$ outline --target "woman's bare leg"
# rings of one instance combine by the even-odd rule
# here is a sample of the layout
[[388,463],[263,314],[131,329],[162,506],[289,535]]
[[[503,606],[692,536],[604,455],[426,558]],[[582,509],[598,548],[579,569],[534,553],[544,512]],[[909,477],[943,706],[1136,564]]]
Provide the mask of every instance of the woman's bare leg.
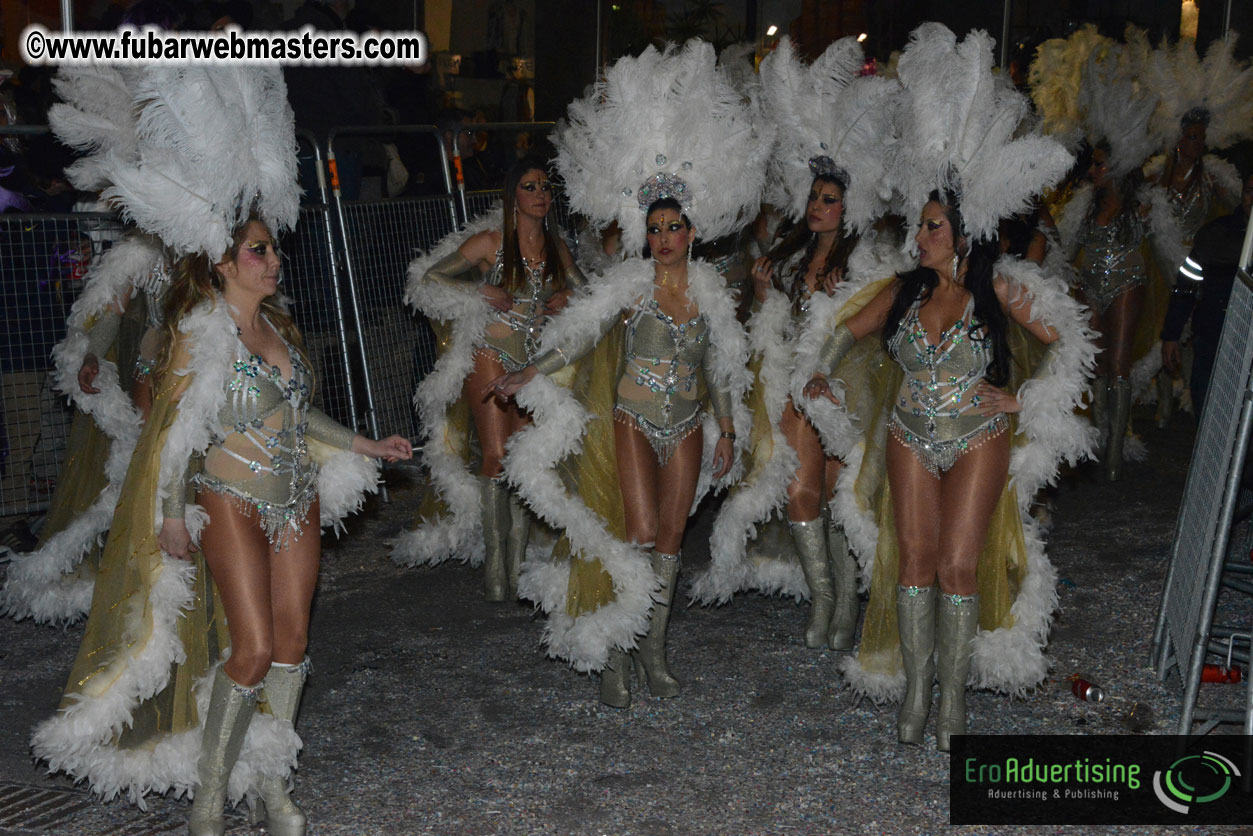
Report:
[[231,643],[231,655],[224,666],[227,676],[241,685],[252,686],[258,684],[270,668],[274,651],[274,620],[271,601],[271,556],[270,547],[255,511],[243,511],[231,500],[205,489],[198,494],[198,501],[210,517],[201,536],[201,549],[224,606]]
[[789,399],[780,419],[780,430],[788,442],[798,454],[799,466],[794,478],[788,485],[787,517],[790,522],[806,522],[816,519],[820,514],[824,499],[824,482],[827,472],[827,460],[818,433],[805,417],[799,413]]
[[940,480],[939,530],[935,532],[938,543],[938,576],[942,594],[969,596],[977,593],[977,563],[986,542],[988,525],[1002,494],[1007,479],[1010,454],[1009,432],[1005,431],[965,453]]
[[971,658],[971,643],[977,632],[979,620],[979,599],[977,593],[977,571],[979,556],[985,547],[989,523],[1003,492],[1008,475],[1010,440],[1008,430],[964,454],[942,478],[939,580],[941,589],[936,614],[936,676],[941,690],[936,727],[937,749],[948,752],[952,735],[966,733],[965,693]]
[[523,416],[514,403],[501,401],[490,392],[490,383],[506,372],[497,356],[491,350],[480,350],[475,353],[474,369],[464,382],[463,395],[469,405],[482,452],[480,513],[485,549],[484,569],[485,599],[491,603],[510,600],[508,556],[508,543],[512,522],[508,488],[499,482],[507,442],[513,431],[524,423]]
[[656,545],[658,526],[658,475],[660,470],[655,453],[644,434],[631,422],[615,419],[614,432],[619,485],[623,501],[627,541],[651,547]]
[[284,549],[270,548],[271,570],[271,604],[273,616],[273,661],[280,664],[296,665],[303,661],[306,649],[311,607],[320,565],[320,504],[315,500],[301,525],[302,533],[297,539],[294,535]]
[[825,454],[816,431],[789,399],[780,420],[780,430],[798,455],[799,467],[788,487],[787,514],[791,536],[810,594],[810,617],[805,629],[804,640],[807,647],[819,648],[828,644],[830,627],[835,605],[834,587],[829,559],[827,524],[821,517],[821,511],[827,496],[825,481],[827,467]]
[[889,434],[886,444],[886,467],[892,498],[899,557],[898,584],[907,587],[930,587],[935,583],[939,564],[939,541],[937,528],[940,524],[940,481],[919,462],[913,450]]
[[1113,482],[1121,477],[1122,453],[1129,417],[1131,398],[1131,384],[1129,379],[1131,370],[1133,341],[1140,311],[1144,304],[1145,288],[1137,287],[1122,293],[1114,299],[1105,317],[1107,327],[1106,342],[1108,347],[1112,381],[1110,387],[1110,430],[1104,463],[1106,478]]

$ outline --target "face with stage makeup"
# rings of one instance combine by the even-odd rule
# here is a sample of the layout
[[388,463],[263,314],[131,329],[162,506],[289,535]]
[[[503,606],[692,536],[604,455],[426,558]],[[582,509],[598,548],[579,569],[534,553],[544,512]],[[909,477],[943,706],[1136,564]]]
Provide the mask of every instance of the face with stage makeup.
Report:
[[660,206],[652,209],[648,214],[646,220],[646,241],[653,260],[663,267],[673,267],[685,262],[695,235],[690,223],[683,215],[679,207]]
[[1184,127],[1176,147],[1179,160],[1189,164],[1194,163],[1204,155],[1206,148],[1207,126],[1202,122],[1194,122]]
[[827,178],[815,178],[811,186],[806,205],[806,223],[809,231],[818,234],[839,231],[844,207],[844,191],[840,185]]
[[245,225],[239,238],[237,246],[228,251],[225,258],[216,265],[216,270],[223,283],[223,290],[229,296],[248,297],[262,299],[275,295],[278,290],[281,265],[279,253],[268,228],[261,221],[252,220]]
[[530,169],[523,173],[514,190],[514,198],[518,213],[540,220],[546,216],[552,205],[552,187],[546,173],[538,169]]
[[953,257],[958,247],[965,243],[957,235],[950,212],[947,207],[932,199],[924,205],[915,239],[918,246],[920,265],[934,270],[947,272],[952,270]]

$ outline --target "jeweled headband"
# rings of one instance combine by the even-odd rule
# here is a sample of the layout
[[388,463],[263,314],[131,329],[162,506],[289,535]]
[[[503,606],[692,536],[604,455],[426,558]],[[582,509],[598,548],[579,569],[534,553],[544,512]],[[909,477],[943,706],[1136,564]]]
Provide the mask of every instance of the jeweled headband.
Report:
[[834,178],[842,189],[846,189],[850,180],[847,170],[837,165],[831,157],[824,155],[810,157],[808,164],[811,173],[814,177],[825,176]]
[[[638,189],[637,198],[641,212],[646,212],[651,205],[657,201],[668,198],[676,200],[685,214],[691,207],[691,196],[686,182],[678,174],[662,172],[648,178]],[[663,155],[658,155],[657,164],[664,165],[666,159]],[[690,168],[691,163],[684,163],[684,166]]]

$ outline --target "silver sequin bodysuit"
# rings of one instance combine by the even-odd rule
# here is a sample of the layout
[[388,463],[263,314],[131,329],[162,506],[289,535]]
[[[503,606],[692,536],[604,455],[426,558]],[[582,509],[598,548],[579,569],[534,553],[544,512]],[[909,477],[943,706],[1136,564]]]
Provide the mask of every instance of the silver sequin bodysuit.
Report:
[[707,355],[708,325],[701,315],[680,323],[662,312],[654,299],[639,303],[626,320],[625,369],[617,388],[616,417],[632,420],[648,439],[663,466],[681,441],[699,426],[703,383],[698,373]]
[[920,462],[936,477],[949,469],[969,449],[1007,429],[1009,420],[1003,413],[990,418],[973,411],[980,399],[972,390],[983,379],[992,360],[992,346],[978,338],[982,336],[981,328],[970,329],[975,304],[972,297],[959,321],[939,335],[935,344],[931,343],[919,318],[920,301],[914,302],[889,343],[890,353],[905,373],[889,423],[889,430],[896,439],[912,449]]
[[[517,371],[529,364],[536,355],[540,333],[546,321],[545,305],[555,292],[555,286],[544,282],[545,261],[524,264],[525,282],[520,292],[513,297],[513,306],[506,311],[494,312],[494,317],[485,330],[485,347],[495,353],[508,372]],[[484,279],[485,283],[494,286],[501,286],[504,278],[503,251],[498,250],[493,266]]]
[[1217,187],[1212,175],[1203,174],[1179,192],[1172,186],[1166,186],[1170,202],[1180,225],[1185,245],[1190,247],[1197,233],[1209,218],[1216,198]]
[[[301,536],[301,526],[317,494],[318,467],[308,455],[307,436],[339,449],[350,450],[355,433],[331,419],[309,403],[313,376],[293,346],[287,344],[293,373],[286,381],[277,366],[269,366],[237,340],[234,363],[226,387],[226,399],[218,414],[214,437],[202,460],[190,463],[186,481],[230,499],[243,509],[257,512],[270,543],[281,549],[292,535]],[[182,517],[182,496],[167,499],[163,512],[166,517]]]
[[1129,290],[1146,284],[1147,276],[1144,259],[1140,247],[1145,234],[1145,223],[1136,212],[1124,212],[1103,227],[1088,222],[1080,231],[1080,244],[1082,251],[1077,266],[1080,285],[1088,305],[1097,313],[1103,313],[1117,296]]

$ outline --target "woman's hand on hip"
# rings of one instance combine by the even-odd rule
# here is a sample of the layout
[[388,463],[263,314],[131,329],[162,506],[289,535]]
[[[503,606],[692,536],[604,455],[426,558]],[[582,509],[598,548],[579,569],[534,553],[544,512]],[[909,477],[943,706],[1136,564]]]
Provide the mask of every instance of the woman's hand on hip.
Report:
[[984,381],[976,386],[974,390],[977,400],[974,404],[975,410],[980,414],[989,417],[1004,413],[1011,414],[1021,412],[1022,406],[1016,396],[1006,390]]

